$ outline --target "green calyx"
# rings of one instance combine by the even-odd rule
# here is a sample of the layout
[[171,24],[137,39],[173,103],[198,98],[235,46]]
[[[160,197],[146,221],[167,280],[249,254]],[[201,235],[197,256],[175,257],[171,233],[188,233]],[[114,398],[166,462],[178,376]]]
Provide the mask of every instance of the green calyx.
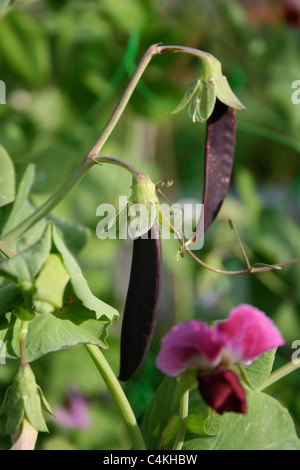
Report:
[[2,404],[0,408],[0,414],[8,412],[4,434],[12,434],[19,429],[25,417],[37,431],[44,432],[49,432],[42,412],[42,407],[49,413],[53,415],[54,414],[49,404],[45,398],[41,389],[37,384],[33,373],[29,365],[26,363],[20,366],[13,380],[12,385],[8,388]]
[[159,210],[159,202],[156,193],[156,186],[147,175],[143,173],[136,174],[138,175],[133,175],[132,182],[132,192],[129,204],[129,212],[128,210],[130,225],[129,223],[128,231],[130,238],[134,239],[144,235],[151,229],[158,214]]
[[156,187],[149,177],[149,176],[143,173],[137,175],[133,175],[132,182],[132,193],[131,198],[132,204],[141,204],[147,206],[153,204],[158,203],[156,192]]
[[177,114],[187,106],[188,106],[193,122],[204,122],[210,117],[214,109],[215,105],[217,99],[229,107],[239,110],[246,109],[235,95],[231,89],[226,78],[222,72],[221,62],[211,55],[200,57],[200,70],[201,76],[198,80],[193,81],[175,109],[171,114]]

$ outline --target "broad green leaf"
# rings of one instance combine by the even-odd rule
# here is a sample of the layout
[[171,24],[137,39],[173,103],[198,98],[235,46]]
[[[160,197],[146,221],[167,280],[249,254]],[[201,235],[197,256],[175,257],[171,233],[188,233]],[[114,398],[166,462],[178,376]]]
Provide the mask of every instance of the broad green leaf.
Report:
[[70,277],[63,265],[59,255],[54,254],[50,254],[47,260],[39,274],[35,282],[35,292],[33,296],[33,303],[36,304],[36,301],[41,302],[45,302],[52,306],[52,311],[56,308],[63,308],[63,300],[65,289]]
[[[107,329],[112,322],[108,321],[97,320],[93,312],[82,306],[67,306],[62,309],[50,314],[39,314],[28,324],[28,331],[26,339],[26,356],[29,363],[50,352],[64,349],[79,344],[94,344],[106,349]],[[7,358],[15,358],[19,357],[18,337],[21,325],[21,321],[10,312],[0,317],[0,340],[5,341],[6,345]]]
[[12,284],[1,288],[0,291],[0,315],[6,312],[10,309],[11,309],[13,305],[16,305],[21,302],[22,298],[22,296],[21,292],[18,287]]
[[146,445],[147,449],[151,450],[161,448],[165,445],[168,440],[164,434],[170,421],[175,413],[176,413],[179,405],[180,399],[185,391],[191,387],[195,381],[195,373],[192,370],[176,378],[165,377],[159,387],[146,413],[142,423],[141,429]]
[[56,215],[50,214],[48,219],[54,222],[56,228],[64,242],[68,247],[72,254],[77,253],[85,246],[87,242],[90,235],[90,230],[86,227],[74,223],[62,217]]
[[85,307],[94,312],[95,312],[97,318],[104,316],[111,320],[119,316],[117,310],[99,299],[93,295],[83,274],[77,262],[59,236],[53,224],[53,240],[56,247],[62,258],[65,267],[70,276],[70,280],[75,294]]
[[0,144],[0,207],[10,203],[14,200],[15,194],[15,173],[13,164],[6,150]]
[[15,308],[13,310],[14,315],[19,319],[23,321],[28,321],[32,320],[35,316],[34,312],[25,307],[25,306],[24,302],[22,305],[18,306]]
[[[212,413],[212,410],[201,400],[199,400],[199,394],[197,388],[189,392],[189,405],[188,414],[186,422],[186,427],[185,440],[193,439],[196,433],[198,439],[200,436],[208,441],[215,434],[211,434],[208,430],[208,427]],[[162,449],[169,450],[173,448],[179,423],[179,418],[178,414],[179,408],[178,404],[174,411],[174,415],[170,418],[162,432],[159,443],[159,448]]]
[[240,365],[239,367],[242,372],[241,378],[243,378],[250,387],[255,390],[257,388],[268,378],[272,371],[275,355],[276,349],[272,349],[259,356],[252,364],[248,366],[244,366]]
[[233,413],[227,413],[221,416],[215,413],[208,431],[217,435],[203,439],[195,434],[187,439],[183,447],[184,450],[300,450],[300,441],[297,435],[293,421],[287,410],[275,399],[263,393],[254,391],[248,393],[247,397],[248,413],[245,415]]
[[20,285],[20,282],[32,282],[41,269],[47,258],[51,248],[51,235],[50,226],[48,225],[44,231],[40,239],[33,245],[27,248],[13,257],[2,262],[0,266],[0,275]]

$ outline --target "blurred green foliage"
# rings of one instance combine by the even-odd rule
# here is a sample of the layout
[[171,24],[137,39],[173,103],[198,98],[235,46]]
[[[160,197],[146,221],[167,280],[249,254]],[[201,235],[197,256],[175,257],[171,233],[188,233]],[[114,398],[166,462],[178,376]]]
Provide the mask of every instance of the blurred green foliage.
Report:
[[[247,108],[247,112],[238,112],[237,147],[231,189],[218,218],[206,235],[205,244],[199,255],[206,263],[218,268],[236,269],[243,266],[242,255],[233,231],[228,227],[228,217],[235,222],[251,263],[257,262],[274,263],[300,256],[300,178],[299,155],[300,106],[291,103],[292,82],[300,78],[299,44],[300,30],[284,21],[281,1],[194,0],[87,0],[0,1],[0,79],[6,82],[8,104],[0,106],[0,143],[10,154],[20,175],[29,162],[37,168],[30,202],[38,206],[65,180],[94,142],[110,115],[138,61],[152,43],[177,44],[198,48],[210,52],[222,62],[224,71],[235,93]],[[224,318],[232,307],[244,302],[255,305],[272,317],[282,332],[286,342],[277,355],[276,368],[291,359],[293,341],[300,338],[300,263],[277,271],[237,277],[219,275],[206,271],[190,259],[175,260],[179,244],[163,241],[164,278],[159,322],[152,346],[144,366],[125,386],[126,392],[140,421],[162,377],[154,367],[162,336],[173,323],[194,317],[205,320]],[[167,191],[172,202],[185,198],[202,199],[205,124],[193,124],[185,112],[176,116],[169,115],[187,87],[198,76],[197,60],[184,55],[154,57],[118,126],[105,146],[103,154],[124,159],[148,173],[153,180],[169,177],[174,178],[174,186]],[[40,435],[37,446],[42,449],[125,449],[130,445],[114,404],[83,347],[76,346],[68,350],[48,354],[31,365],[52,407],[65,404],[69,387],[75,387],[88,398],[92,426],[87,429],[67,429],[49,421],[50,435]],[[130,194],[130,178],[121,168],[102,166],[93,169],[78,186],[54,211],[55,218],[64,218],[88,230],[88,238],[75,246],[75,251],[93,293],[122,312],[129,276],[131,247],[117,240],[99,241],[95,235],[97,206],[103,202],[117,203],[119,194]],[[300,431],[300,373],[296,372],[270,388],[270,393],[289,409]],[[105,355],[118,374],[120,321],[110,329],[109,348]],[[18,366],[13,360],[0,367],[0,401]],[[2,449],[9,447],[9,438],[1,440]]]

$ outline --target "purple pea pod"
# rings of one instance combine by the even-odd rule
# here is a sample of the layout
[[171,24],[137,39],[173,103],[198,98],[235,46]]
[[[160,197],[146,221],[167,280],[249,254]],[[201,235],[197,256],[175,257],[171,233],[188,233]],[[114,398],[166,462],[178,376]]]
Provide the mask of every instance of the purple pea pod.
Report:
[[127,381],[136,371],[142,363],[147,353],[151,343],[155,327],[158,310],[161,291],[162,271],[162,251],[161,242],[158,224],[155,219],[151,229],[148,232],[148,239],[140,237],[134,240],[130,279],[123,317],[121,336],[121,351],[119,381]]
[[192,242],[195,243],[202,237],[216,217],[222,205],[228,191],[230,183],[234,158],[236,139],[236,110],[230,107],[217,100],[213,113],[207,121],[205,159],[204,190],[203,189],[204,222],[202,219],[198,222]]
[[236,110],[245,110],[244,106],[234,94],[230,87],[226,78],[223,74],[221,63],[211,55],[200,51],[194,53],[199,57],[200,67],[200,77],[191,84],[173,112],[176,114],[187,106],[193,122],[207,122],[204,188],[203,197],[204,211],[197,225],[194,235],[188,243],[194,243],[201,239],[217,215],[228,191],[232,170],[236,139]]

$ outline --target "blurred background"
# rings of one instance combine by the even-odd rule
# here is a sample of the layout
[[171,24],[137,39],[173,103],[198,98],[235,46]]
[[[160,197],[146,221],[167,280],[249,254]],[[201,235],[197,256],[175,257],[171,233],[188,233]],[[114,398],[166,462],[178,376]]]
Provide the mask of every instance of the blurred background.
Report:
[[[223,64],[223,70],[236,94],[248,110],[237,112],[237,147],[230,191],[217,219],[207,232],[203,249],[197,254],[208,264],[216,268],[237,269],[244,267],[242,255],[234,233],[227,224],[230,217],[235,223],[251,263],[277,263],[300,255],[300,137],[300,106],[292,103],[292,83],[300,78],[300,0],[87,0],[9,1],[1,0],[0,8],[0,79],[6,82],[7,105],[0,105],[0,143],[7,149],[17,168],[33,162],[37,171],[30,202],[38,206],[59,187],[87,152],[104,126],[142,55],[151,44],[158,43],[195,47],[214,54]],[[162,337],[175,322],[196,318],[206,321],[225,318],[232,307],[242,303],[251,303],[267,313],[281,330],[287,343],[277,353],[276,368],[291,360],[292,342],[300,337],[300,264],[295,264],[278,271],[234,277],[215,274],[205,270],[188,257],[177,261],[178,242],[163,241],[164,275],[159,321],[151,349],[143,366],[124,387],[139,421],[163,377],[154,366]],[[183,199],[202,200],[205,124],[193,123],[185,110],[180,115],[170,115],[188,86],[198,75],[197,60],[184,54],[156,56],[146,71],[117,127],[101,153],[126,160],[149,174],[152,179],[173,178],[175,184],[165,191],[173,203]],[[79,346],[45,356],[31,365],[51,405],[58,410],[56,422],[48,420],[50,434],[39,435],[39,449],[126,449],[130,444],[115,406],[85,349]],[[130,194],[130,176],[120,168],[106,165],[93,169],[53,213],[73,223],[70,230],[71,246],[95,295],[117,308],[122,315],[129,276],[132,246],[117,240],[99,241],[95,233],[97,223],[96,208],[103,202],[117,204],[119,195]],[[300,374],[298,370],[267,390],[291,411],[299,434],[300,428]],[[105,354],[117,375],[119,364],[120,320],[110,328],[109,347]],[[0,367],[0,400],[16,371],[17,362],[10,361]],[[81,408],[83,419],[76,422],[66,419],[66,412],[77,406]],[[10,439],[3,438],[0,447],[8,448]]]

